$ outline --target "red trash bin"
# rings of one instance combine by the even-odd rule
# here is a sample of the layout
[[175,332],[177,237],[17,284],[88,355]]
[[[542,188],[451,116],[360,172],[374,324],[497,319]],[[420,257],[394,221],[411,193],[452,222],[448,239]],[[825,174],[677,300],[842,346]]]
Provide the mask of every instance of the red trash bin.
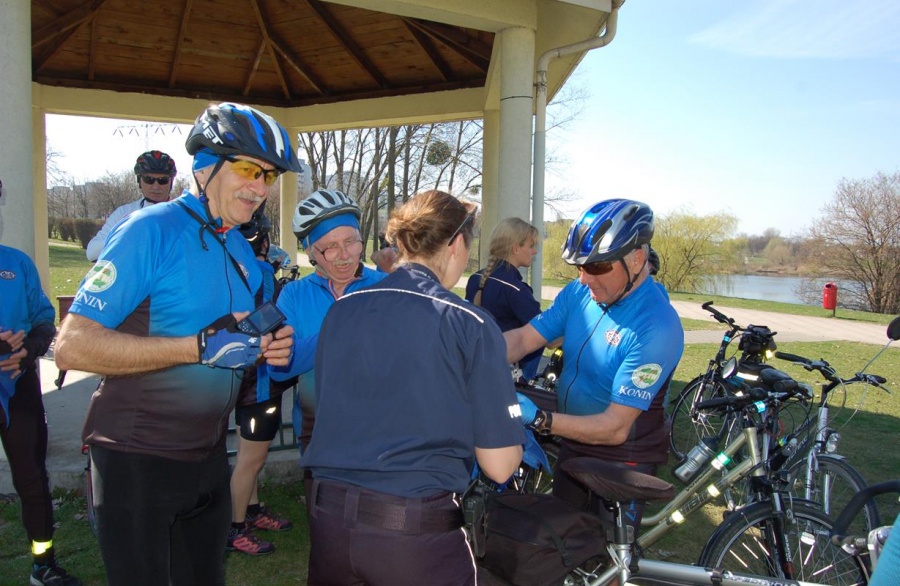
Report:
[[824,285],[822,303],[822,307],[827,310],[835,311],[837,302],[837,294],[838,288],[836,284],[832,282],[829,282]]

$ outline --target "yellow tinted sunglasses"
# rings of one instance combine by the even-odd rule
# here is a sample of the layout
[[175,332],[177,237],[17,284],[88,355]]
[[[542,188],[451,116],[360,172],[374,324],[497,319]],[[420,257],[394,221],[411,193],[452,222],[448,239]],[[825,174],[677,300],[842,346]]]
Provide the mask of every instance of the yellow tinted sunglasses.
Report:
[[241,177],[252,181],[257,179],[262,175],[265,184],[269,186],[273,185],[281,173],[278,169],[268,170],[264,169],[259,165],[251,161],[243,160],[230,157],[225,157],[231,164],[231,170]]

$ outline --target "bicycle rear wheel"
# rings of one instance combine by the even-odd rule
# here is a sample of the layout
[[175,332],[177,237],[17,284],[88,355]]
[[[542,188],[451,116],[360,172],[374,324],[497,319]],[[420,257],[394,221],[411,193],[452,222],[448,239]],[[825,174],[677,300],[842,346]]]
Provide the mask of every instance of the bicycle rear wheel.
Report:
[[[758,502],[733,512],[718,528],[708,542],[698,561],[699,566],[718,568],[739,573],[791,578],[797,580],[840,586],[867,584],[867,573],[862,561],[832,544],[828,536],[833,522],[818,507],[808,502],[795,500],[782,512],[776,511],[771,502]],[[776,560],[779,527],[783,527],[785,566],[780,565]]]
[[[812,478],[807,478],[805,458],[792,465],[788,473],[791,480],[790,491],[795,498],[806,498],[820,505],[824,513],[833,519],[839,515],[853,496],[867,485],[861,474],[846,461],[842,456],[829,454],[818,454],[816,458],[818,463],[818,469],[814,473]],[[874,500],[870,500],[863,509],[862,515],[858,516],[850,526],[850,534],[862,536],[867,535],[873,529],[881,526],[880,515]]]
[[711,412],[697,412],[694,407],[697,402],[714,398],[727,396],[729,392],[726,387],[726,383],[717,377],[709,381],[706,374],[690,381],[680,393],[670,410],[670,450],[677,460],[683,460],[685,456],[702,438],[716,436],[721,430],[726,418],[724,414]]

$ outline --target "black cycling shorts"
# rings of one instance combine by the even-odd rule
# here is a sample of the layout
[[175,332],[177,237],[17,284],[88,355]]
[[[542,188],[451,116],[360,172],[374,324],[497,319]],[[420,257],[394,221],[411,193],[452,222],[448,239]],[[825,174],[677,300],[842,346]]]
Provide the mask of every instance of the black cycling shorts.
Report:
[[263,402],[245,406],[235,406],[235,422],[241,438],[252,441],[270,441],[274,439],[281,424],[281,408],[282,396],[280,395]]

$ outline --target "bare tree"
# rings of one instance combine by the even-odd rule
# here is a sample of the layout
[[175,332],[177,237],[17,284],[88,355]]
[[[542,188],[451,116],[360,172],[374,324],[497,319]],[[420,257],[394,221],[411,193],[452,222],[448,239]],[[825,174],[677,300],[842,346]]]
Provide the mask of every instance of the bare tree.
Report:
[[90,183],[89,195],[91,200],[90,206],[92,217],[106,218],[119,207],[135,200],[141,195],[140,188],[136,184],[136,177],[131,169],[115,173],[109,172],[95,182]]
[[820,263],[834,279],[843,282],[841,305],[861,307],[879,313],[900,313],[900,172],[889,175],[879,172],[873,178],[857,180],[842,179],[838,184],[832,201],[823,207],[824,215],[813,224],[809,234],[821,243]]

